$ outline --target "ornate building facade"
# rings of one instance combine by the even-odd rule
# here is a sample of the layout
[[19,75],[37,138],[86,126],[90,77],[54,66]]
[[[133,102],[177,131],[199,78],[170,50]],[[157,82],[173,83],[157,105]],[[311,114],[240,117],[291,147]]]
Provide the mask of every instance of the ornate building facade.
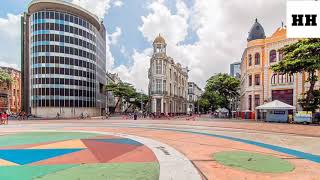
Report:
[[182,67],[180,63],[175,63],[173,59],[166,54],[166,47],[167,45],[164,38],[159,35],[153,42],[154,51],[152,57],[150,61],[150,67],[148,75],[149,79],[149,93],[151,105],[151,112],[158,114],[183,114],[187,113],[187,108],[188,74],[188,69]]
[[298,39],[286,38],[286,27],[282,25],[269,37],[266,37],[262,25],[256,20],[249,33],[247,46],[243,53],[241,64],[241,95],[240,99],[241,103],[241,112],[251,112],[250,118],[260,118],[260,113],[256,113],[255,108],[267,102],[278,100],[294,106],[299,110],[298,100],[300,96],[304,91],[304,87],[305,77],[304,73],[293,74],[295,75],[275,73],[270,69],[271,66],[282,60],[283,56],[279,49],[287,45],[298,41]]
[[19,113],[21,110],[21,75],[20,71],[17,70],[12,68],[6,67],[0,67],[0,71],[3,71],[9,74],[12,80],[12,82],[8,84],[9,83],[2,82],[0,86],[0,112],[5,112]]

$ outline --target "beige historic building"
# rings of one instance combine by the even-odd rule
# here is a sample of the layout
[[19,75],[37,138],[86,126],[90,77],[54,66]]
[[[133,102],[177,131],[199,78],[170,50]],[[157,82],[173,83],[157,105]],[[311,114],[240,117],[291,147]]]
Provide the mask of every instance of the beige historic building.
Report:
[[286,27],[282,25],[269,37],[266,37],[262,25],[256,20],[249,33],[247,47],[243,53],[241,65],[241,112],[251,112],[248,118],[260,118],[260,113],[257,114],[256,107],[270,101],[278,100],[297,107],[297,110],[301,110],[298,104],[298,99],[304,91],[305,81],[306,78],[304,73],[293,74],[295,75],[275,73],[269,68],[274,64],[282,60],[283,54],[278,50],[286,45],[299,41],[296,39],[286,38]]
[[12,82],[8,84],[7,82],[1,82],[0,85],[0,112],[17,113],[21,112],[21,72],[15,69],[8,67],[0,67],[0,71],[3,71],[9,74],[12,80]]
[[203,91],[196,83],[192,82],[188,82],[188,113],[199,113],[199,104],[197,103],[200,98],[204,92]]
[[187,102],[188,80],[188,69],[182,67],[180,63],[175,63],[173,59],[166,54],[166,47],[167,45],[164,38],[159,35],[153,42],[154,51],[152,57],[150,61],[150,67],[148,76],[149,78],[149,93],[151,105],[151,112],[158,114],[183,114],[187,112]]

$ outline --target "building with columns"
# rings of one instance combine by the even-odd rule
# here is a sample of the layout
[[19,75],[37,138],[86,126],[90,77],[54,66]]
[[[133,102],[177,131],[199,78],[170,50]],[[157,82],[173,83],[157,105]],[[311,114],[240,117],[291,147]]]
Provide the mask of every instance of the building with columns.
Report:
[[282,25],[281,27],[277,28],[275,32],[269,37],[266,37],[263,27],[256,18],[256,20],[249,33],[247,41],[247,46],[243,53],[241,64],[241,95],[240,99],[241,103],[241,112],[251,112],[251,118],[260,118],[260,113],[257,113],[255,108],[267,102],[275,100],[279,100],[285,103],[295,106],[299,110],[301,109],[298,103],[298,99],[301,97],[301,93],[305,92],[305,86],[307,87],[305,80],[306,78],[304,73],[292,74],[282,74],[273,72],[270,67],[283,59],[283,54],[278,50],[287,45],[297,42],[299,40],[297,39],[286,38],[286,27]]
[[168,115],[179,114],[183,114],[187,113],[187,109],[188,79],[188,69],[183,67],[179,63],[175,63],[173,59],[166,54],[166,49],[167,45],[165,39],[159,35],[153,42],[154,51],[152,57],[150,61],[150,66],[148,75],[149,79],[149,93],[151,105],[151,113],[155,113],[159,115],[170,114]]

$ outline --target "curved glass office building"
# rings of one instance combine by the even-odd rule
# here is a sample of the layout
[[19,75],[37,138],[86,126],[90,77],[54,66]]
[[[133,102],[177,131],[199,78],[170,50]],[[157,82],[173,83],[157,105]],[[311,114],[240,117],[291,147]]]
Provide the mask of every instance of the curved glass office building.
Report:
[[24,80],[24,110],[39,117],[55,117],[59,114],[62,117],[78,117],[82,114],[92,116],[103,115],[105,108],[105,103],[104,86],[106,82],[105,76],[106,72],[106,32],[103,23],[94,15],[78,6],[63,1],[55,0],[34,0],[29,4],[28,11],[23,17],[22,26],[23,35],[22,46],[22,65]]

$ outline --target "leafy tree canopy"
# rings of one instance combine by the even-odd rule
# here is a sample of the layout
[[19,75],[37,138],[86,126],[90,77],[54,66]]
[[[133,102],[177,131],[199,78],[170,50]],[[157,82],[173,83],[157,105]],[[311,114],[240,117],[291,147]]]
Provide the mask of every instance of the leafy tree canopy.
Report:
[[276,64],[271,67],[272,70],[278,73],[288,73],[290,74],[306,72],[308,74],[307,78],[307,82],[309,82],[310,86],[307,92],[303,94],[303,98],[299,100],[299,102],[303,109],[309,111],[314,111],[320,107],[320,103],[318,99],[320,99],[320,95],[319,90],[315,90],[315,85],[318,79],[318,74],[317,76],[316,71],[320,69],[320,39],[312,38],[307,39],[302,39],[297,42],[284,47],[279,51],[283,52],[284,56],[283,60]]

